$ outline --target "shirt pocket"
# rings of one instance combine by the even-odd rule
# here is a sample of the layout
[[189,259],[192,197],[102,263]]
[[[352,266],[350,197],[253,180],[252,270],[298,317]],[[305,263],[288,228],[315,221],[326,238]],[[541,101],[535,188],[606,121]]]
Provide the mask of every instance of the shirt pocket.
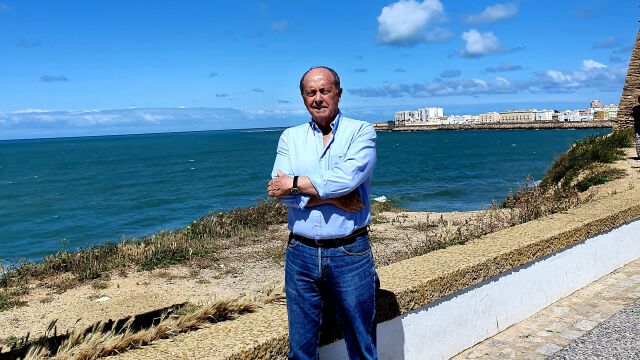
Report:
[[343,153],[339,153],[341,154],[337,154],[331,157],[331,163],[330,161],[331,167],[332,169],[339,166],[339,165],[343,163],[345,158],[345,154]]

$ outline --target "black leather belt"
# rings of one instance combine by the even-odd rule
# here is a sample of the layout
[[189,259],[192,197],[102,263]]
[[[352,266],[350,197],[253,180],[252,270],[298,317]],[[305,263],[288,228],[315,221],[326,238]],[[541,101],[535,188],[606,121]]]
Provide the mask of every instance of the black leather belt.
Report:
[[303,244],[311,247],[322,248],[334,248],[343,246],[352,243],[360,236],[368,234],[368,229],[366,226],[356,230],[348,236],[342,238],[326,239],[320,239],[316,240],[291,233],[289,235],[289,240],[294,239],[299,242]]

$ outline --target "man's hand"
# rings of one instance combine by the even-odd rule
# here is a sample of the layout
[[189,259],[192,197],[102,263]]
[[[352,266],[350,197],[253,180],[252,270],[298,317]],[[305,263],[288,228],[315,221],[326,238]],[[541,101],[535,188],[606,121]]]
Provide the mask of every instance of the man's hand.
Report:
[[277,177],[269,181],[267,189],[269,197],[280,198],[289,195],[291,190],[293,186],[293,178],[282,172],[283,171],[278,170]]
[[364,208],[364,204],[356,188],[350,193],[341,197],[335,198],[322,199],[315,196],[311,197],[306,207],[310,207],[319,205],[324,204],[330,204],[348,212],[355,212],[359,211]]
[[[357,190],[357,189],[343,196],[336,198],[332,198],[322,199],[318,197],[313,185],[306,176],[300,176],[298,182],[298,186],[302,193],[312,196],[305,207],[311,207],[323,204],[330,204],[349,212],[357,212],[364,208],[364,204]],[[276,178],[269,181],[267,188],[268,196],[279,199],[284,196],[290,195],[291,190],[293,186],[293,178],[278,169]]]

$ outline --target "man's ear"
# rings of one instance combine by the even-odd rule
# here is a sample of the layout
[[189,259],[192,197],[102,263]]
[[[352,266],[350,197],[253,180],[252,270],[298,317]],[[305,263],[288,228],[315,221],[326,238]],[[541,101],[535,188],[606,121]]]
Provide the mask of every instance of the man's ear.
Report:
[[342,92],[343,89],[341,87],[338,91],[338,97],[341,98]]

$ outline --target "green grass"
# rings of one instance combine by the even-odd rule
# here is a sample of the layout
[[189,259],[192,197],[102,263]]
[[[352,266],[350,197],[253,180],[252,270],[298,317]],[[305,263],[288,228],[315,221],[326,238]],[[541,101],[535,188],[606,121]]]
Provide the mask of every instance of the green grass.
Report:
[[600,185],[610,181],[616,179],[623,177],[625,172],[621,169],[617,169],[609,168],[610,169],[598,170],[592,172],[584,178],[580,180],[575,183],[575,187],[579,192],[583,192],[587,190],[591,187],[596,185]]
[[229,246],[229,238],[260,239],[271,225],[285,223],[287,219],[287,207],[272,200],[259,200],[253,207],[241,209],[236,209],[226,212],[211,213],[193,222],[187,227],[172,231],[161,231],[152,235],[122,240],[117,243],[107,243],[71,252],[66,250],[47,257],[42,261],[37,263],[28,262],[0,271],[0,311],[22,304],[17,300],[21,294],[14,290],[29,281],[63,273],[73,274],[74,280],[66,283],[78,284],[107,276],[110,271],[131,268],[150,270],[187,262],[192,259],[205,257]]
[[26,294],[28,290],[26,286],[19,286],[9,289],[0,289],[0,312],[7,310],[14,307],[22,306],[26,305],[26,302],[22,301],[21,297]]
[[591,136],[577,142],[567,151],[559,156],[554,162],[538,186],[534,186],[531,179],[527,179],[527,183],[521,188],[510,193],[502,204],[503,208],[514,209],[518,217],[517,223],[521,223],[536,219],[544,216],[566,210],[582,203],[589,201],[590,197],[582,198],[578,195],[593,186],[603,184],[609,181],[624,176],[624,171],[607,165],[625,157],[624,149],[630,147],[634,144],[633,129],[628,129],[603,136]]
[[633,133],[633,129],[627,129],[622,131],[613,133],[607,136],[590,136],[575,143],[573,147],[558,157],[554,162],[540,183],[540,187],[544,189],[550,189],[558,185],[567,191],[575,186],[574,181],[582,172],[586,171],[595,164],[608,164],[620,159],[624,158],[624,148],[632,146],[634,142]]
[[376,216],[383,212],[401,212],[406,210],[401,208],[396,205],[396,201],[393,199],[387,199],[387,201],[383,202],[371,201],[371,212],[372,216]]

